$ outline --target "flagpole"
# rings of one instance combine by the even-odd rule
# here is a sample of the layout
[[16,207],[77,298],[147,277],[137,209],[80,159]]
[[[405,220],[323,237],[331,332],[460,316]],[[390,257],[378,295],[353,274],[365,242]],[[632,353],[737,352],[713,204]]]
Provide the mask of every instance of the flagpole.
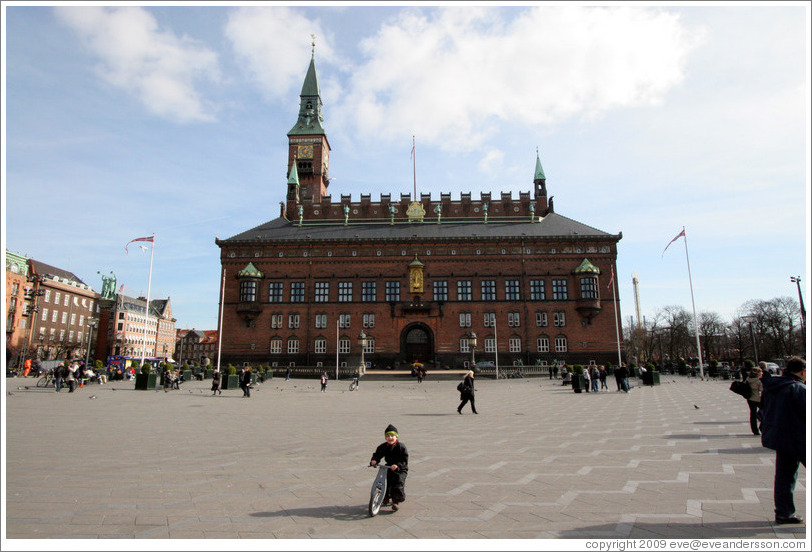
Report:
[[[612,288],[613,294],[613,299],[615,319],[616,324],[615,325],[617,339],[618,361],[618,367],[622,366],[621,345],[619,333],[619,325],[617,305],[615,286],[616,286],[616,282],[613,282]],[[612,275],[614,279],[614,274],[612,271]]]
[[699,326],[696,313],[692,283],[691,271],[687,245],[687,236],[685,233],[685,229],[683,226],[683,234],[685,249],[691,295],[693,314],[695,328],[696,342],[698,354],[700,374],[700,378],[704,380],[704,374],[703,361],[700,342],[699,330]]
[[414,201],[418,200],[417,196],[416,179],[416,155],[415,142],[415,138],[413,135],[413,147],[412,151],[413,165],[414,192]]
[[146,300],[146,314],[144,324],[144,337],[142,347],[142,354],[140,364],[142,366],[144,365],[146,348],[147,332],[149,322],[150,306],[151,280],[155,244],[153,232],[151,243],[152,243],[150,258],[150,263],[148,281],[148,288]]
[[497,381],[499,379],[499,375],[498,352],[498,338],[496,318],[495,313],[492,318],[494,331],[495,347],[495,367]]
[[223,330],[222,325],[224,305],[224,291],[226,279],[226,272],[224,267],[223,272],[221,289],[220,306],[219,320],[218,331],[218,344],[217,363],[217,367],[218,373],[220,370],[221,350],[222,344],[222,340]]
[[339,366],[339,329],[340,317],[336,321],[336,381],[338,380]]

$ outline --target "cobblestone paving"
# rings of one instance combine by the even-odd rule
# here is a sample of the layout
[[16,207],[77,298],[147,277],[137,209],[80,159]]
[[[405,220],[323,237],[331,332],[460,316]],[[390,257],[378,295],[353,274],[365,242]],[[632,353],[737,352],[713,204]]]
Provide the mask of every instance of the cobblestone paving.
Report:
[[[807,527],[774,526],[772,491],[774,456],[750,432],[746,402],[728,390],[729,381],[707,382],[667,375],[659,387],[634,387],[629,394],[610,392],[577,394],[549,379],[486,380],[478,382],[477,417],[467,408],[461,416],[455,410],[459,400],[455,381],[362,381],[359,392],[348,392],[346,382],[331,381],[323,394],[316,380],[273,380],[259,385],[246,400],[240,390],[228,390],[212,398],[206,382],[185,383],[180,391],[135,391],[127,381],[88,386],[72,394],[36,389],[34,379],[10,378],[5,381],[6,490],[5,535],[7,539],[514,539],[681,538],[809,539]],[[396,425],[411,454],[406,501],[396,514],[386,507],[373,519],[365,511],[374,471],[366,466],[388,423]],[[801,515],[807,509],[806,470],[801,467],[795,500]]]

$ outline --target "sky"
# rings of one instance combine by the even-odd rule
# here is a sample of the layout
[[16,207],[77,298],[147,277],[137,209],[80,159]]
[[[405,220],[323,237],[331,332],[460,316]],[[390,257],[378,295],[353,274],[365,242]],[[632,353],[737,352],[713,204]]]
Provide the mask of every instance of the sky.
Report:
[[[746,301],[799,296],[791,276],[801,276],[804,301],[810,297],[810,3],[800,2],[758,4],[524,3],[512,6],[414,3],[395,6],[258,3],[178,7],[116,3],[89,5],[3,2],[3,244],[6,249],[70,271],[99,292],[102,274],[113,273],[128,295],[147,295],[150,252],[128,241],[155,234],[150,298],[170,297],[177,328],[217,329],[220,275],[218,237],[227,238],[278,217],[286,190],[287,133],[296,121],[301,87],[311,56],[313,38],[327,134],[331,147],[332,197],[412,193],[411,146],[415,137],[417,193],[471,194],[532,191],[537,150],[557,213],[623,238],[618,245],[619,302],[625,326],[635,313],[632,277],[638,275],[641,315],[651,319],[659,308],[678,305],[701,312],[715,312],[728,322]],[[684,227],[687,236],[662,251]]]

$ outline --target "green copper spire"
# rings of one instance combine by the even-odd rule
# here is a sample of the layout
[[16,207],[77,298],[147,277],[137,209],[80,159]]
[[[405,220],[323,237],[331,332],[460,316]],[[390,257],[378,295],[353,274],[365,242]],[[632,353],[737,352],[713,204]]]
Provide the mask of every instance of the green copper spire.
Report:
[[546,180],[546,179],[540,160],[538,150],[537,151],[536,167],[535,170],[534,181],[539,180]]
[[298,174],[297,164],[295,161],[291,164],[291,168],[288,180],[289,187],[292,185],[296,187],[300,185]]
[[313,52],[300,95],[300,107],[297,122],[292,129],[288,132],[288,136],[297,135],[324,135],[322,106],[314,56],[315,42],[313,42]]

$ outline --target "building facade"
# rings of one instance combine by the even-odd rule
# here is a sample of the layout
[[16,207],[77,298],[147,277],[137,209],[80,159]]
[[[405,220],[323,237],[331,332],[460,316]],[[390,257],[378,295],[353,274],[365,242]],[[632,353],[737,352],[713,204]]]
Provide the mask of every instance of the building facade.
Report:
[[193,364],[205,365],[216,359],[218,343],[218,332],[214,330],[179,329],[177,332],[176,349],[177,353],[177,362],[181,364]]
[[172,314],[170,298],[150,300],[148,311],[146,297],[133,298],[121,293],[114,293],[111,299],[100,299],[100,309],[97,354],[98,358],[104,359],[112,355],[147,357],[174,358],[176,333],[175,328],[176,321]]
[[30,291],[31,287],[28,281],[28,258],[6,250],[5,254],[6,264],[6,316],[5,321],[6,343],[6,366],[15,366],[22,363],[28,329],[30,325],[31,296]]
[[491,360],[500,364],[617,363],[619,333],[610,284],[622,235],[606,233],[556,213],[538,154],[534,171],[527,171],[533,189],[516,197],[509,191],[479,194],[462,193],[458,200],[442,192],[439,197],[382,194],[377,202],[367,193],[356,199],[342,193],[336,202],[328,192],[330,147],[323,125],[322,105],[314,59],[311,59],[302,88],[298,121],[288,133],[289,150],[286,196],[278,218],[216,243],[220,248],[224,283],[222,306],[222,359],[223,363],[311,366],[358,365],[363,351],[365,363],[380,368],[402,368],[415,361],[453,368],[466,367],[474,360]]
[[85,360],[94,347],[95,334],[91,331],[98,319],[98,294],[73,273],[30,258],[28,262],[31,301],[29,322],[30,326],[26,346],[29,356],[43,360],[59,359],[72,360]]

